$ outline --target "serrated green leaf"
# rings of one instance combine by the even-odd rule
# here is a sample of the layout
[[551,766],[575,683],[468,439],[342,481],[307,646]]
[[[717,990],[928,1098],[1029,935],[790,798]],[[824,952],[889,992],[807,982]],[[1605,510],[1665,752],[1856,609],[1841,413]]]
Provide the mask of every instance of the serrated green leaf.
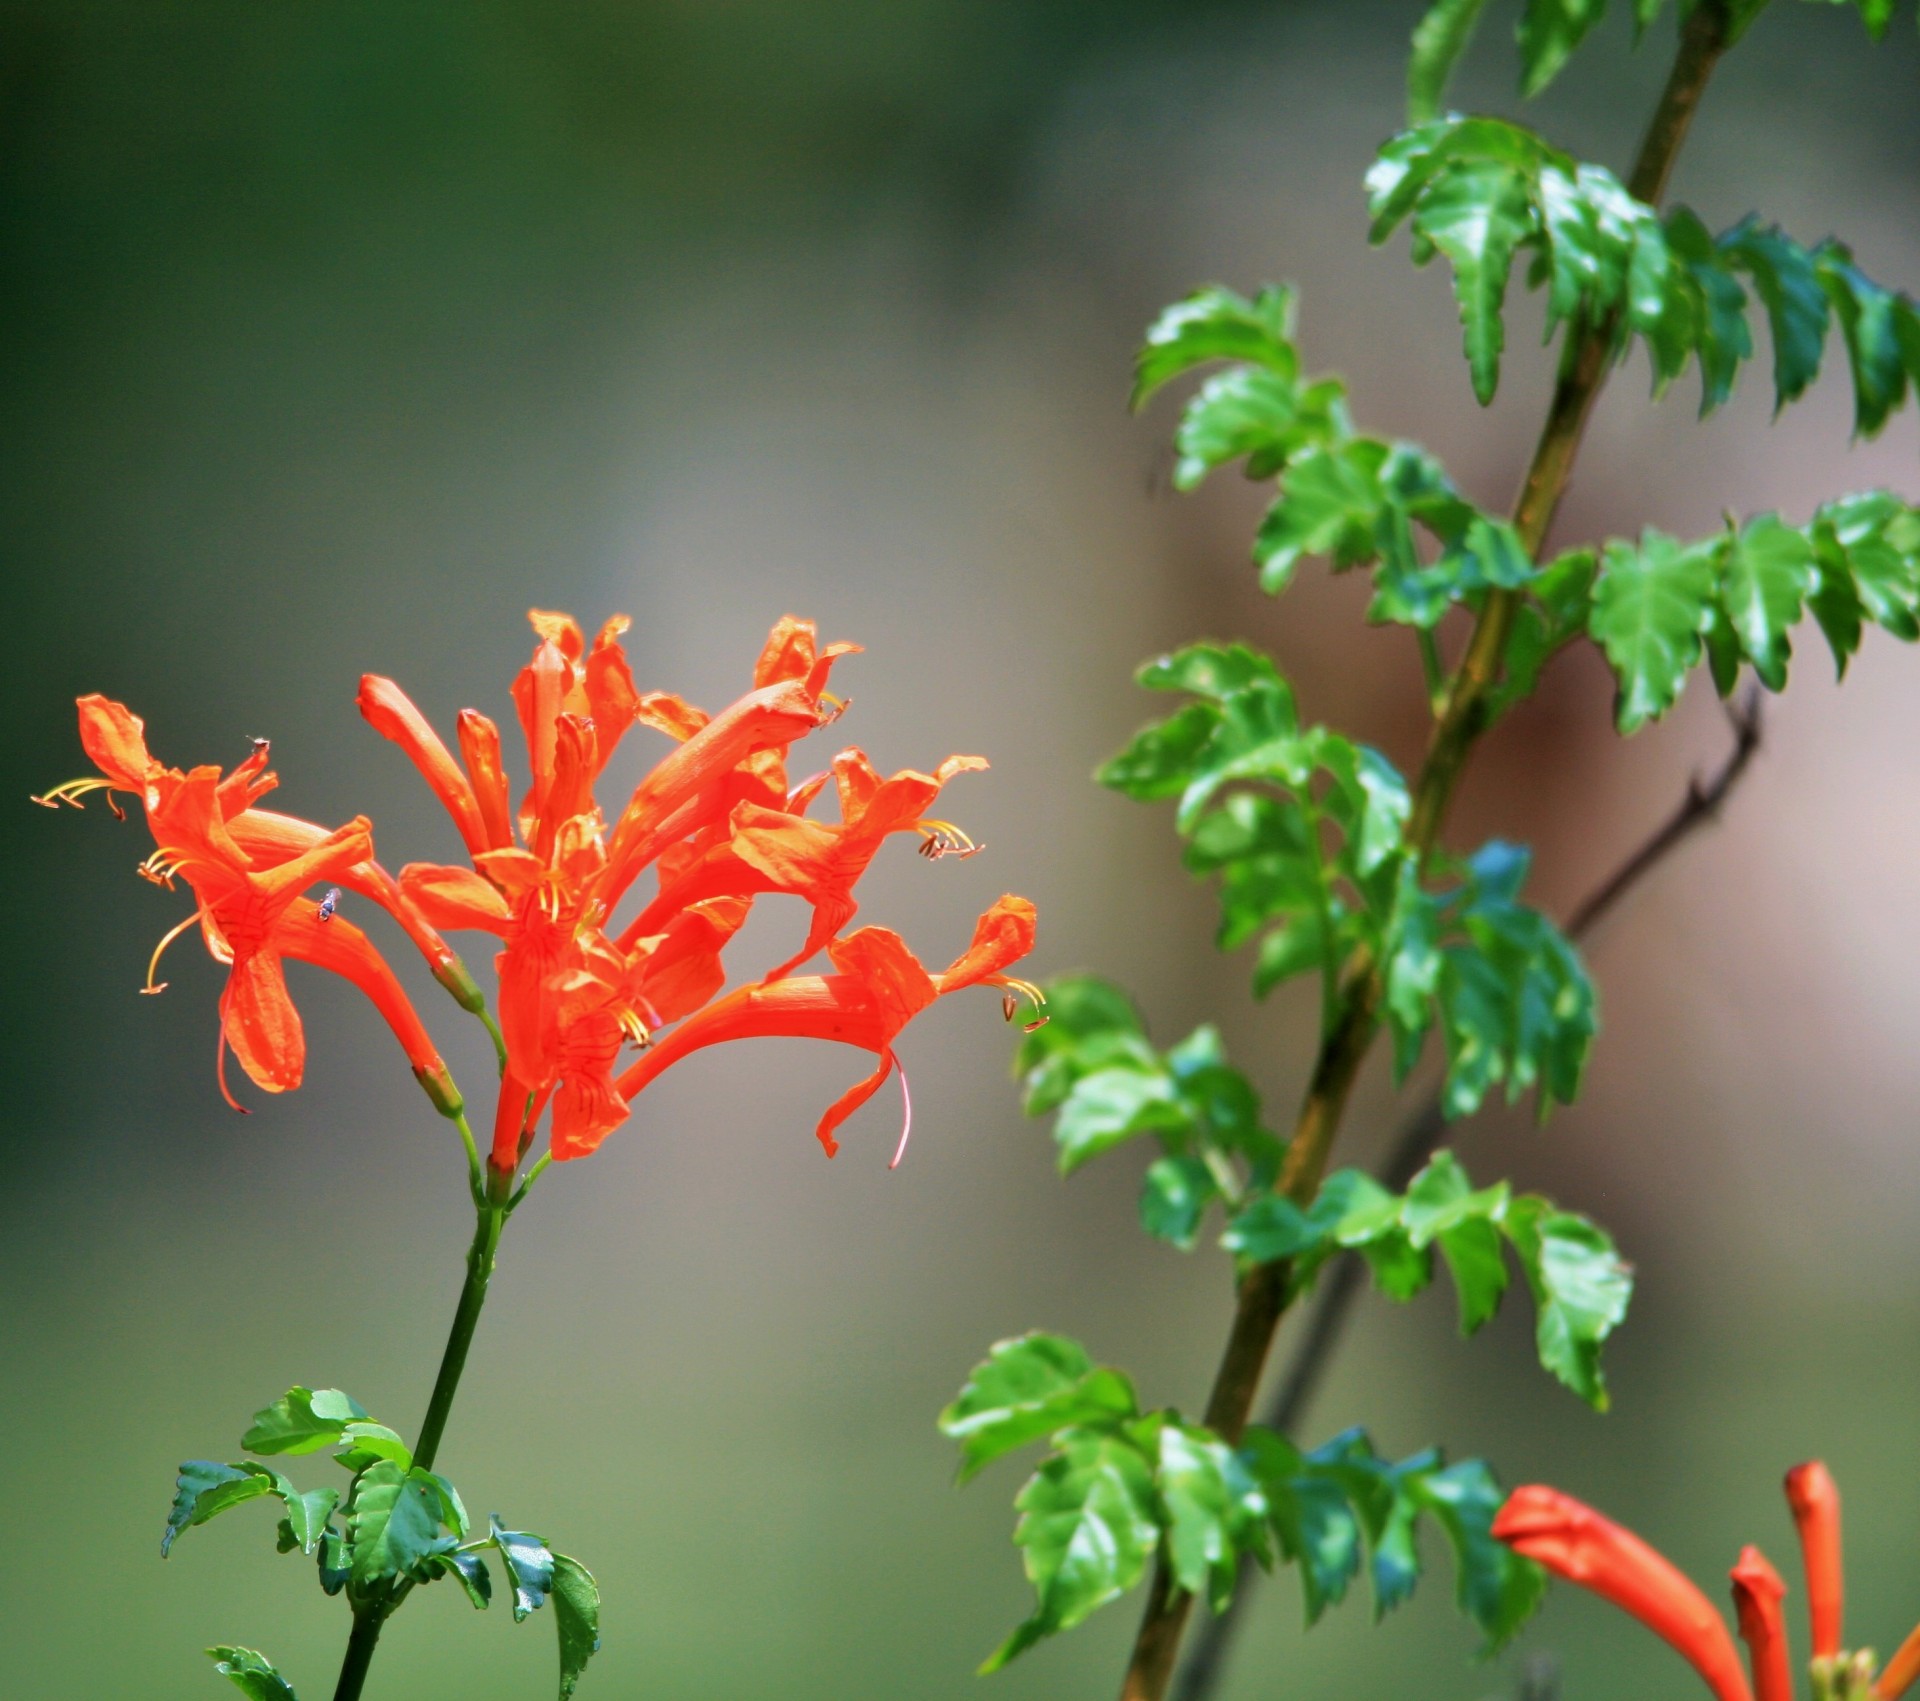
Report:
[[1212,739],[1219,724],[1220,710],[1211,703],[1195,702],[1186,705],[1165,720],[1143,727],[1126,749],[1101,766],[1096,775],[1098,783],[1144,802],[1180,795],[1185,788],[1199,758]]
[[320,1584],[324,1592],[330,1597],[338,1595],[345,1587],[351,1577],[351,1559],[344,1533],[330,1522],[323,1533],[316,1549],[315,1555]]
[[1814,380],[1820,368],[1829,319],[1829,302],[1809,254],[1774,227],[1761,228],[1751,216],[1720,236],[1717,244],[1731,264],[1748,274],[1767,311],[1774,351],[1776,410],[1799,397]]
[[1330,1238],[1330,1224],[1314,1220],[1284,1195],[1264,1194],[1252,1201],[1231,1219],[1220,1242],[1227,1250],[1255,1264],[1275,1263],[1314,1251]]
[[1445,91],[1455,68],[1468,49],[1485,0],[1436,0],[1420,21],[1413,34],[1407,86],[1408,123],[1423,124],[1438,117],[1444,105]]
[[430,1557],[426,1564],[430,1576],[451,1575],[459,1581],[471,1604],[479,1611],[489,1607],[492,1596],[491,1575],[479,1553],[454,1551]]
[[265,1467],[249,1463],[231,1465],[208,1461],[185,1461],[178,1469],[175,1495],[161,1543],[161,1557],[166,1558],[176,1537],[187,1528],[204,1523],[232,1507],[272,1493],[287,1480]]
[[1747,658],[1764,684],[1776,692],[1785,686],[1790,649],[1789,634],[1801,617],[1804,601],[1814,582],[1813,551],[1804,533],[1784,524],[1770,513],[1748,521],[1723,553],[1721,593],[1727,616]]
[[1537,1343],[1542,1365],[1597,1410],[1607,1410],[1608,1397],[1600,1367],[1600,1349],[1606,1338],[1624,1318],[1631,1294],[1632,1272],[1603,1230],[1583,1217],[1557,1210],[1546,1200],[1531,1196],[1515,1200],[1506,1218],[1507,1232],[1520,1255],[1534,1293],[1538,1312]]
[[1192,644],[1143,665],[1136,674],[1137,683],[1149,689],[1189,693],[1219,703],[1240,690],[1265,687],[1286,691],[1285,682],[1270,658],[1244,644],[1202,643]]
[[1208,1165],[1200,1158],[1189,1156],[1168,1156],[1155,1161],[1146,1172],[1139,1204],[1139,1218],[1146,1232],[1183,1250],[1191,1250],[1197,1239],[1199,1226],[1209,1204],[1218,1196],[1218,1186]]
[[558,1642],[559,1664],[558,1701],[571,1701],[580,1676],[593,1655],[601,1649],[600,1622],[601,1596],[595,1579],[579,1561],[562,1554],[554,1554],[552,1597]]
[[357,1421],[344,1424],[338,1438],[344,1450],[336,1456],[336,1463],[356,1474],[377,1460],[395,1462],[403,1472],[412,1466],[412,1452],[398,1433],[387,1426],[369,1421]]
[[1328,1605],[1343,1599],[1361,1564],[1363,1545],[1360,1523],[1339,1481],[1310,1473],[1300,1452],[1281,1436],[1257,1425],[1248,1430],[1241,1450],[1251,1475],[1261,1488],[1282,1553],[1299,1567],[1308,1625],[1315,1624]]
[[205,1650],[216,1662],[215,1671],[231,1680],[251,1701],[298,1701],[295,1691],[263,1655],[253,1650],[230,1646],[216,1646]]
[[381,1459],[368,1466],[355,1480],[347,1508],[351,1574],[355,1587],[363,1591],[395,1578],[425,1576],[425,1561],[452,1548],[455,1538],[441,1533],[439,1497],[422,1471],[407,1472],[392,1460]]
[[348,1424],[367,1419],[367,1412],[339,1389],[310,1390],[297,1385],[271,1405],[257,1412],[240,1445],[247,1451],[265,1455],[310,1453],[335,1444]]
[[1136,360],[1131,406],[1137,408],[1167,381],[1201,364],[1220,359],[1245,360],[1275,373],[1291,384],[1299,375],[1293,344],[1294,293],[1288,288],[1269,286],[1250,301],[1220,286],[1209,286],[1164,311],[1149,331]]
[[1210,1432],[1170,1420],[1159,1431],[1157,1485],[1167,1517],[1166,1544],[1169,1565],[1181,1588],[1207,1599],[1217,1613],[1230,1602],[1242,1552],[1260,1550],[1268,1511],[1264,1495],[1238,1454]]
[[1753,347],[1747,320],[1748,298],[1706,228],[1690,210],[1682,207],[1667,215],[1667,239],[1672,250],[1689,269],[1697,291],[1699,304],[1697,350],[1702,382],[1701,416],[1723,404],[1732,394],[1740,364],[1752,357]]
[[1122,1422],[1138,1413],[1132,1383],[1120,1371],[1095,1366],[1083,1347],[1069,1338],[1037,1332],[996,1343],[937,1421],[942,1433],[961,1444],[962,1458],[957,1481],[966,1482],[987,1463],[1060,1429]]
[[489,1536],[500,1555],[514,1591],[513,1614],[515,1622],[521,1622],[546,1602],[554,1587],[555,1557],[541,1537],[525,1532],[509,1530],[503,1527],[497,1514],[489,1517]]
[[338,1490],[322,1488],[296,1494],[286,1499],[288,1532],[303,1553],[311,1553],[321,1540],[339,1500]]
[[1605,0],[1528,0],[1517,32],[1523,63],[1522,95],[1531,100],[1546,88],[1604,13]]
[[1340,939],[1331,934],[1321,914],[1309,910],[1267,933],[1261,940],[1252,981],[1255,997],[1264,998],[1285,981],[1299,974],[1319,972],[1329,960],[1343,955]]
[[1310,448],[1289,462],[1281,481],[1281,493],[1264,518],[1255,537],[1254,553],[1263,590],[1275,595],[1285,588],[1299,562],[1309,556],[1328,555],[1338,569],[1371,558],[1377,551],[1377,532],[1384,500],[1379,477],[1390,452],[1388,444],[1361,437],[1342,444]]
[[1517,248],[1535,232],[1535,216],[1527,182],[1503,162],[1491,160],[1462,161],[1435,179],[1413,216],[1414,230],[1450,260],[1463,331],[1464,345],[1476,397],[1483,406],[1491,402],[1497,388],[1500,358],[1504,344],[1503,309],[1508,280]]
[[1469,1218],[1439,1233],[1436,1241],[1457,1293],[1460,1333],[1470,1337],[1498,1311],[1509,1281],[1498,1228],[1486,1218]]
[[1648,529],[1637,547],[1622,541],[1610,542],[1604,550],[1602,571],[1594,587],[1589,629],[1608,657],[1619,684],[1617,718],[1621,732],[1628,733],[1665,713],[1677,698],[1686,676],[1698,658],[1716,587],[1715,544],[1686,548],[1665,534]]
[[1409,1487],[1442,1526],[1454,1554],[1459,1609],[1482,1630],[1488,1655],[1508,1643],[1544,1599],[1547,1573],[1533,1561],[1522,1557],[1490,1535],[1493,1517],[1506,1498],[1485,1463],[1469,1459],[1415,1481]]
[[1054,1130],[1060,1174],[1067,1175],[1100,1154],[1143,1134],[1183,1132],[1191,1127],[1191,1113],[1171,1078],[1115,1067],[1090,1074],[1076,1082],[1060,1111]]
[[1068,1430],[1059,1439],[1059,1451],[1047,1458],[1016,1499],[1021,1515],[1015,1534],[1037,1602],[1035,1611],[982,1666],[982,1674],[1000,1669],[1043,1638],[1070,1629],[1139,1582],[1160,1538],[1152,1465],[1129,1438],[1108,1431]]
[[1854,267],[1849,249],[1831,240],[1814,255],[1815,269],[1841,327],[1855,389],[1857,434],[1871,439],[1879,433],[1891,412],[1903,403],[1907,386],[1907,373],[1896,325],[1896,297]]
[[1174,435],[1177,458],[1173,479],[1176,489],[1192,490],[1216,467],[1244,458],[1246,476],[1254,480],[1273,476],[1303,449],[1335,440],[1344,433],[1344,388],[1337,382],[1322,382],[1302,389],[1273,372],[1243,365],[1211,377],[1184,409]]

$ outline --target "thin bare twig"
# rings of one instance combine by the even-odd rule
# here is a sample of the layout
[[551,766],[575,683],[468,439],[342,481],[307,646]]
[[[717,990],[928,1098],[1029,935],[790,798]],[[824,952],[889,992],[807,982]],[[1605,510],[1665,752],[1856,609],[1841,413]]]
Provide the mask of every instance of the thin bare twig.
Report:
[[[1564,929],[1575,941],[1585,938],[1630,892],[1697,830],[1714,820],[1760,749],[1762,738],[1762,695],[1756,685],[1724,707],[1734,743],[1718,768],[1705,778],[1695,775],[1679,805],[1573,911]],[[1350,1255],[1336,1261],[1262,1422],[1285,1435],[1295,1431],[1329,1366],[1362,1283],[1364,1263]],[[1254,1575],[1247,1570],[1228,1609],[1202,1626],[1173,1688],[1172,1701],[1208,1701],[1217,1684]],[[1378,1180],[1393,1193],[1402,1193],[1442,1143],[1448,1124],[1438,1086],[1405,1125],[1378,1170]]]

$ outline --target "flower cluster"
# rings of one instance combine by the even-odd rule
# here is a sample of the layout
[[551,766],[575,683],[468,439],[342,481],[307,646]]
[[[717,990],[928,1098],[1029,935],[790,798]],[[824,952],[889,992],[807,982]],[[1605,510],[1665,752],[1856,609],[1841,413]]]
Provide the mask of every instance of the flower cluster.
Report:
[[[293,956],[347,976],[374,1000],[437,1106],[458,1117],[464,1105],[412,1004],[368,937],[335,913],[338,891],[305,895],[331,882],[373,900],[396,920],[460,1004],[492,1021],[481,992],[441,932],[474,928],[496,936],[501,1077],[490,1164],[511,1176],[549,1110],[551,1155],[562,1161],[589,1153],[628,1116],[631,1098],[681,1056],[726,1039],[783,1034],[836,1040],[875,1053],[878,1068],[825,1112],[816,1133],[831,1156],[835,1130],[895,1069],[894,1040],[912,1017],[944,993],[980,983],[1039,998],[1006,970],[1032,947],[1036,915],[1027,900],[1004,895],[979,920],[971,946],[943,972],[929,973],[894,931],[872,925],[847,934],[857,881],[890,835],[912,833],[931,859],[978,849],[961,830],[929,813],[950,778],[987,765],[978,757],[953,756],[933,771],[880,775],[859,749],[843,749],[826,772],[790,785],[786,757],[797,740],[835,721],[843,705],[826,689],[834,664],[857,645],[818,645],[812,624],[788,617],[772,630],[746,695],[711,717],[671,693],[638,691],[620,641],[628,622],[611,619],[590,644],[567,616],[534,611],[536,648],[511,688],[532,771],[528,789],[513,802],[497,723],[471,708],[457,718],[458,759],[396,683],[371,674],[361,681],[358,705],[369,724],[407,753],[454,821],[469,854],[466,866],[409,863],[394,878],[374,858],[371,826],[363,816],[334,831],[256,806],[274,784],[264,740],[234,771],[169,769],[149,756],[140,719],[103,696],[79,700],[81,740],[101,775],[57,788],[37,801],[74,804],[95,789],[139,798],[158,847],[142,870],[168,886],[184,880],[197,906],[155,953],[197,920],[213,956],[231,968],[220,1004],[222,1081],[229,1046],[256,1085],[275,1092],[299,1086],[305,1062],[301,1020],[287,992],[280,959]],[[722,956],[760,895],[800,897],[812,912],[800,949],[760,978],[725,995]],[[647,727],[675,741],[608,820],[594,793],[610,757],[632,728]],[[807,809],[831,785],[839,820],[816,821]],[[651,871],[654,891],[617,918],[636,881]],[[835,973],[795,973],[824,950]]]
[[[1700,1674],[1719,1701],[1790,1701],[1795,1689],[1782,1605],[1787,1586],[1756,1546],[1745,1547],[1730,1574],[1740,1636],[1748,1648],[1751,1684],[1724,1621],[1702,1592],[1669,1561],[1630,1532],[1574,1498],[1542,1485],[1517,1488],[1494,1519],[1493,1534],[1525,1556],[1626,1611],[1673,1646]],[[1920,1627],[1915,1630],[1876,1677],[1872,1651],[1844,1649],[1839,1492],[1824,1464],[1814,1461],[1795,1467],[1784,1484],[1799,1539],[1807,1588],[1814,1692],[1819,1701],[1897,1701],[1920,1676]]]

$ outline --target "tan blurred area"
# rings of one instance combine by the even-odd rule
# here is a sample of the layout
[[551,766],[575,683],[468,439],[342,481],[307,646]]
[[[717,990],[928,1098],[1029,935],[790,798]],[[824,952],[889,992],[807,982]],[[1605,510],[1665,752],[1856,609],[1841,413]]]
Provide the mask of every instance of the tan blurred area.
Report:
[[[230,761],[270,734],[287,809],[330,822],[367,810],[388,863],[453,854],[451,827],[352,707],[361,670],[396,676],[444,726],[467,703],[505,719],[528,606],[632,615],[636,675],[715,707],[741,690],[768,624],[792,611],[859,643],[841,733],[889,768],[986,753],[947,801],[985,855],[932,866],[896,846],[863,888],[863,910],[942,962],[1004,889],[1040,905],[1039,974],[1091,967],[1132,987],[1163,1042],[1214,1019],[1284,1124],[1308,1066],[1314,1012],[1295,988],[1255,1005],[1248,962],[1212,950],[1212,897],[1181,874],[1169,816],[1099,791],[1088,775],[1154,707],[1128,680],[1141,658],[1201,634],[1254,640],[1279,656],[1307,712],[1416,762],[1424,719],[1413,640],[1363,623],[1366,586],[1313,568],[1278,602],[1257,591],[1247,552],[1263,493],[1226,474],[1192,497],[1167,492],[1168,403],[1125,414],[1130,351],[1157,307],[1200,282],[1295,281],[1308,364],[1346,374],[1364,428],[1421,439],[1487,504],[1508,499],[1544,404],[1540,301],[1514,285],[1500,398],[1474,405],[1444,273],[1366,246],[1360,174],[1397,121],[1409,5],[926,1],[539,9],[7,8],[4,527],[11,670],[6,796],[80,772],[70,699],[98,689],[134,704],[167,761]],[[829,1164],[810,1129],[864,1063],[794,1042],[708,1052],[658,1084],[597,1157],[555,1170],[514,1224],[441,1462],[468,1499],[584,1558],[606,1591],[605,1644],[581,1698],[1046,1698],[1110,1694],[1138,1606],[1129,1599],[989,1681],[971,1670],[1026,1609],[1004,1464],[958,1494],[933,1417],[992,1339],[1044,1325],[1133,1371],[1148,1402],[1198,1407],[1228,1314],[1226,1257],[1150,1243],[1132,1220],[1140,1154],[1057,1181],[1045,1129],[1019,1117],[998,1009],[987,994],[945,1001],[907,1035],[916,1133],[896,1173],[890,1095],[859,1115]],[[1745,1540],[1792,1557],[1779,1474],[1819,1452],[1847,1492],[1851,1632],[1888,1650],[1919,1613],[1920,1181],[1920,655],[1873,635],[1842,685],[1809,626],[1750,778],[1592,943],[1604,1025],[1584,1102],[1547,1126],[1489,1114],[1453,1139],[1476,1178],[1508,1174],[1606,1222],[1639,1268],[1634,1314],[1609,1351],[1614,1412],[1593,1416],[1533,1364],[1525,1304],[1461,1343],[1443,1292],[1403,1309],[1369,1298],[1303,1439],[1362,1422],[1395,1453],[1434,1443],[1601,1503],[1686,1565],[1711,1593]],[[247,1510],[155,1554],[175,1463],[229,1453],[249,1414],[292,1382],[342,1386],[397,1428],[418,1423],[466,1244],[460,1158],[364,1007],[308,977],[309,1085],[236,1119],[213,1086],[215,969],[180,945],[165,998],[136,997],[147,952],[184,906],[132,878],[139,826],[21,808],[6,819],[9,1076],[0,1213],[0,1502],[18,1559],[0,1596],[0,1694],[44,1701],[210,1694],[209,1643],[262,1647],[310,1698],[331,1682],[346,1617]],[[1674,191],[1717,229],[1755,208],[1806,241],[1840,232],[1876,279],[1920,286],[1920,47],[1906,15],[1876,50],[1849,10],[1777,0],[1713,87]],[[1726,509],[1804,515],[1842,489],[1920,490],[1914,412],[1857,446],[1838,345],[1819,388],[1775,423],[1764,362],[1704,425],[1691,378],[1656,404],[1637,356],[1603,398],[1557,537],[1713,529]],[[1537,900],[1563,915],[1725,750],[1729,735],[1702,681],[1666,723],[1621,742],[1599,658],[1576,651],[1478,756],[1449,835],[1531,841]],[[1688,1697],[1693,1678],[1641,1631],[1564,1591],[1501,1663],[1478,1668],[1438,1549],[1419,1599],[1376,1630],[1359,1595],[1305,1636],[1292,1580],[1266,1585],[1225,1699],[1505,1696],[1525,1656],[1552,1651],[1569,1701]],[[505,1700],[551,1683],[551,1629],[427,1596],[388,1632],[368,1696]],[[1656,90],[1671,19],[1636,54],[1613,17],[1532,117],[1578,153],[1619,167]],[[1494,8],[1455,97],[1463,106],[1514,111],[1509,9]],[[1376,1058],[1341,1155],[1366,1162],[1404,1112]],[[487,1059],[421,975],[420,1004],[475,1081]],[[798,917],[758,920],[748,950],[779,950]]]

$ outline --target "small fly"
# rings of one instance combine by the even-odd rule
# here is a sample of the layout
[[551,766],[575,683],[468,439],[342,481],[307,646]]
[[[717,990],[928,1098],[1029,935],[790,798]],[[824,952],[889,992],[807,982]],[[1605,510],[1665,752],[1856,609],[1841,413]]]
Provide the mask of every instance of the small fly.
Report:
[[322,923],[329,922],[335,915],[341,895],[339,887],[329,887],[318,904],[317,920]]

